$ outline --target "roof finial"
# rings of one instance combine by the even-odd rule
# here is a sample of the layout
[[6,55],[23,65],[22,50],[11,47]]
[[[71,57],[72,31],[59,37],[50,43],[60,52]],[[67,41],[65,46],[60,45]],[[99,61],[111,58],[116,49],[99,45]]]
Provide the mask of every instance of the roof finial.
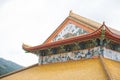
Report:
[[70,10],[69,15],[70,17],[73,12],[72,11],[72,10]]
[[103,30],[105,30],[106,27],[105,22],[104,20],[102,26],[103,26]]
[[103,25],[105,25],[105,21],[103,21]]

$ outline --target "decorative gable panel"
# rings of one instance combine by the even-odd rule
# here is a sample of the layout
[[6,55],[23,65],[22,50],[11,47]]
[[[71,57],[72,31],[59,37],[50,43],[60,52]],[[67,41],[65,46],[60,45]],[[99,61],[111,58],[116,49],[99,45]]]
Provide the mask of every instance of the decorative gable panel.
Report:
[[63,29],[63,30],[54,37],[51,42],[54,42],[55,41],[64,39],[69,38],[75,36],[77,36],[83,34],[87,34],[89,32],[71,23],[68,23]]

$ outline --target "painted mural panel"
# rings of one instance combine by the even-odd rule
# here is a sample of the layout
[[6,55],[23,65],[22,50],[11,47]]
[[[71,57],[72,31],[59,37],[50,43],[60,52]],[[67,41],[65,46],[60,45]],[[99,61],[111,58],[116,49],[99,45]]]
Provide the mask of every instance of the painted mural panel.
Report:
[[[99,55],[100,53],[100,47],[96,47],[94,48],[88,49],[76,51],[74,52],[63,53],[49,56],[44,56],[43,59],[42,63],[45,64],[58,62],[62,62],[70,60],[74,60],[85,59],[94,57]],[[39,63],[41,63],[41,60],[39,60]]]
[[89,33],[85,30],[71,23],[68,23],[61,32],[57,35],[56,36],[52,41],[55,41],[67,38],[74,36],[77,36],[82,34],[86,34]]
[[120,61],[120,52],[114,51],[113,50],[104,48],[104,57],[108,58],[113,60]]
[[[58,54],[49,56],[45,56],[44,55],[43,60],[42,59],[40,56],[39,60],[39,64],[43,63],[44,64],[52,63],[59,62],[64,62],[70,60],[77,60],[91,58],[98,57],[103,51],[103,56],[106,58],[112,59],[113,60],[120,61],[120,52],[114,51],[110,49],[108,49],[104,47],[103,48],[97,47],[93,47],[95,48],[80,50],[72,52]],[[42,61],[41,63],[41,59]]]

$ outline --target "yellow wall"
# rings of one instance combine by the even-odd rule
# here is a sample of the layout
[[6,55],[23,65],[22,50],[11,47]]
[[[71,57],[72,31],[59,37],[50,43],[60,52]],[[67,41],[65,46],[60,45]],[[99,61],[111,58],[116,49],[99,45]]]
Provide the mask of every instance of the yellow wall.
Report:
[[104,61],[107,67],[109,72],[112,77],[113,80],[120,80],[120,62],[115,61],[107,59],[104,59]]
[[107,78],[104,71],[102,66],[101,65],[99,58],[97,59],[89,59],[83,60],[73,61],[69,61],[61,63],[56,63],[48,64],[40,66],[36,66],[26,70],[19,72],[3,78],[0,80],[107,80]]

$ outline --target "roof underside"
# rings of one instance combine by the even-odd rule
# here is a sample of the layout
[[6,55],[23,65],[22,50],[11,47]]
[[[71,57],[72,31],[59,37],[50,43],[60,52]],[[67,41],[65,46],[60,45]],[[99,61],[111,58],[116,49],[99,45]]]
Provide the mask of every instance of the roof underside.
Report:
[[[100,61],[100,58],[96,58],[94,59],[89,59],[74,61],[70,61],[59,63],[55,63],[43,65],[39,66],[37,65],[33,67],[27,69],[19,72],[2,78],[1,80],[31,80],[29,79],[36,80],[41,80],[39,79],[44,80],[108,80],[108,78],[102,65]],[[103,59],[105,63],[108,66],[106,66],[108,69],[112,78],[116,80],[118,79],[119,80],[120,78],[120,70],[119,66],[120,68],[120,63],[118,62],[107,59]]]

